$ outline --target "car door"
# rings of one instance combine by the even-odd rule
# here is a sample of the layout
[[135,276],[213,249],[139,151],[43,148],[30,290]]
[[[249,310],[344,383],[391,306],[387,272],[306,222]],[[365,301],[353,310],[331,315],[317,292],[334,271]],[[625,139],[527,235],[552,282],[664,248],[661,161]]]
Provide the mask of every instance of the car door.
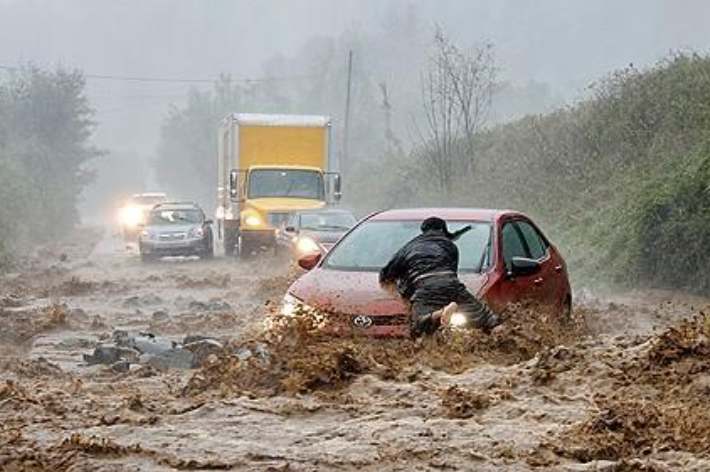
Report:
[[529,221],[525,219],[518,219],[515,223],[520,232],[531,258],[537,260],[540,264],[540,271],[533,276],[533,282],[536,286],[535,298],[544,306],[556,309],[558,301],[557,295],[559,284],[559,273],[555,267],[556,262],[551,256],[550,246],[534,225]]

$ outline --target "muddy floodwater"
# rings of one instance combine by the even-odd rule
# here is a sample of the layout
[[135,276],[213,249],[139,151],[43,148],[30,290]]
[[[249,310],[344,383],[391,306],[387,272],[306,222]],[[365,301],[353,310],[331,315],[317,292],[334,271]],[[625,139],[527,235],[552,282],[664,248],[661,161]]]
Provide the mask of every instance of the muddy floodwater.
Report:
[[[710,325],[707,301],[672,293],[640,292],[605,300],[577,290],[574,322],[560,327],[530,310],[513,310],[509,315],[509,334],[498,340],[475,334],[448,333],[423,342],[313,336],[297,321],[275,325],[268,321],[297,271],[271,259],[245,262],[229,261],[170,260],[146,265],[121,250],[119,241],[108,238],[96,243],[82,241],[42,249],[15,272],[0,279],[0,471],[161,471],[184,470],[287,471],[475,470],[480,471],[710,471]],[[187,369],[143,361],[146,356],[117,364],[87,362],[98,346],[113,346],[117,332],[141,335],[182,347],[186,336],[208,337],[217,347]]]

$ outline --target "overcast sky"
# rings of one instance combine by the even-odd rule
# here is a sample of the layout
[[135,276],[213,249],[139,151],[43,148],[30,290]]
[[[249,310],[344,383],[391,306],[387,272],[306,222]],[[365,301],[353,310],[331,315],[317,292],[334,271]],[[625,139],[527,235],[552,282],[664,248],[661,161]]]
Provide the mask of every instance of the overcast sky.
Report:
[[[83,69],[88,74],[148,77],[209,78],[226,71],[239,78],[259,75],[261,64],[277,53],[288,57],[314,35],[336,35],[348,29],[380,30],[389,11],[413,5],[427,25],[440,24],[458,43],[493,42],[506,78],[523,83],[531,79],[547,83],[567,99],[575,99],[589,82],[611,70],[632,63],[638,66],[648,65],[675,49],[710,50],[710,31],[706,24],[710,14],[709,0],[293,0],[0,0],[0,66],[32,61],[40,65],[62,64]],[[104,146],[151,153],[156,143],[160,120],[171,102],[178,102],[189,84],[141,83],[132,84],[96,78],[89,80],[89,94],[96,107],[101,125],[97,139]]]

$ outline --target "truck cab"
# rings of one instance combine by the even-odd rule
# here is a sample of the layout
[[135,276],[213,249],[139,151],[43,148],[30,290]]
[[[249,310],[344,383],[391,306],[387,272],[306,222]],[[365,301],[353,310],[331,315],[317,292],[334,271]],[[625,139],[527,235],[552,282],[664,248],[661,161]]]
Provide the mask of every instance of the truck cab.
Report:
[[331,170],[330,143],[330,118],[321,116],[285,115],[237,115],[226,118],[221,127],[217,220],[219,233],[222,237],[225,254],[230,255],[235,252],[244,257],[260,252],[265,248],[275,248],[275,232],[294,211],[323,208],[327,203],[340,200],[340,174]]

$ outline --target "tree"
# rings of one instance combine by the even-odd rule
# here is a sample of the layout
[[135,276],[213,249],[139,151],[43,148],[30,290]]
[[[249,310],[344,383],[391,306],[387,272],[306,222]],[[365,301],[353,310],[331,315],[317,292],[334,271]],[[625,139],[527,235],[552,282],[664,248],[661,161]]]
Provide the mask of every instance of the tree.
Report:
[[440,191],[444,192],[447,198],[453,194],[454,177],[461,172],[471,175],[475,170],[476,140],[478,132],[485,125],[490,109],[497,73],[491,44],[463,50],[451,43],[438,27],[434,37],[433,50],[422,78],[422,101],[424,116],[424,126],[414,123],[420,143],[420,156],[427,172],[432,176]]
[[93,112],[84,94],[85,81],[81,71],[59,68],[54,71],[42,70],[34,66],[26,66],[13,71],[7,81],[0,84],[0,199],[4,202],[0,213],[0,238],[9,247],[25,246],[53,239],[66,233],[79,221],[77,202],[82,191],[93,176],[84,165],[102,153],[88,143],[96,123],[92,122]]

